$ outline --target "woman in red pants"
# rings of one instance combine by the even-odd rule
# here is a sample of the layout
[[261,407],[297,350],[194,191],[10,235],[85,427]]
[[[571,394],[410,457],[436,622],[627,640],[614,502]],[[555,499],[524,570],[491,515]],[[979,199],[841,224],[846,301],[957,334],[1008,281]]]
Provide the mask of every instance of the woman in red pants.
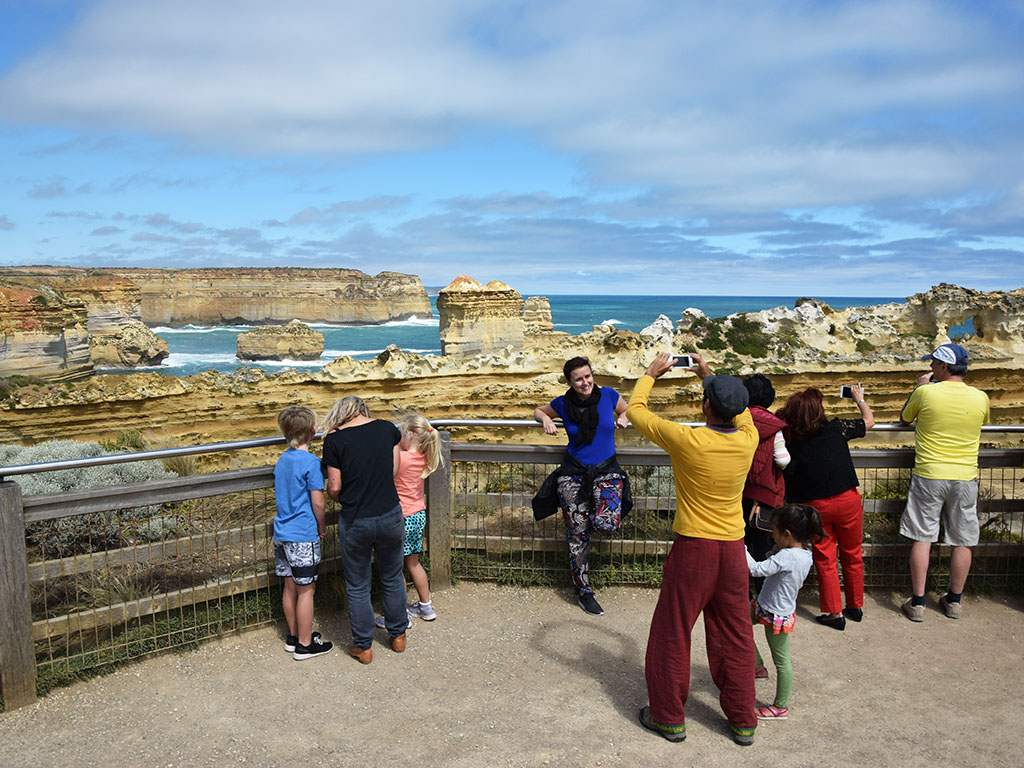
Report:
[[[787,500],[815,507],[820,513],[825,535],[813,548],[813,558],[818,580],[821,614],[816,619],[820,624],[844,631],[847,618],[859,622],[863,616],[863,504],[857,489],[859,483],[848,447],[848,440],[863,437],[874,425],[874,417],[865,400],[862,385],[852,385],[853,398],[861,414],[860,419],[827,419],[823,407],[823,397],[819,390],[810,388],[792,395],[776,415],[790,426],[792,438],[788,445],[791,461],[784,473]],[[844,609],[837,568],[837,550],[843,573]]]

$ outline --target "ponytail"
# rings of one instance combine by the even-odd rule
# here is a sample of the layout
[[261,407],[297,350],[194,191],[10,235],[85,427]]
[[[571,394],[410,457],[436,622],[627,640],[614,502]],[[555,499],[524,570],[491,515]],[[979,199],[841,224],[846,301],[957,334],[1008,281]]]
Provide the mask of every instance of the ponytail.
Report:
[[440,435],[429,423],[425,417],[419,414],[410,414],[403,419],[400,426],[400,430],[409,436],[411,444],[425,457],[425,465],[421,477],[426,478],[442,464]]
[[825,535],[819,511],[812,506],[796,503],[791,503],[775,509],[772,514],[772,526],[781,531],[789,531],[794,538],[806,547],[822,539]]

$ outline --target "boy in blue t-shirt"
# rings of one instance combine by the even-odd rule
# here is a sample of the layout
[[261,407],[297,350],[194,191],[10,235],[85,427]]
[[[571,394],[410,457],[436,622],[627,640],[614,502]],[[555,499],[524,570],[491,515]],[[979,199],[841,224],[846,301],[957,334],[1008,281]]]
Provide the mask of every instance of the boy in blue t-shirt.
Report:
[[333,648],[333,643],[323,641],[320,633],[312,631],[314,593],[321,553],[321,540],[326,536],[324,486],[319,460],[307,448],[315,433],[316,416],[311,409],[300,406],[290,406],[278,415],[279,428],[289,443],[289,447],[278,459],[274,471],[277,513],[274,520],[275,574],[284,578],[282,604],[288,628],[285,650],[292,653],[295,660],[304,660],[327,653]]

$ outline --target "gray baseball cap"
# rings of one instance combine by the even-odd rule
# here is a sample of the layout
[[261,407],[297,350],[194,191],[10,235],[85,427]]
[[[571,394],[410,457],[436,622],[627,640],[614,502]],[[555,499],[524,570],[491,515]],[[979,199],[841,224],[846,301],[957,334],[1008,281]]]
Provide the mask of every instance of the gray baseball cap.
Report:
[[705,377],[702,383],[704,391],[716,413],[723,418],[731,419],[748,407],[749,395],[746,388],[740,379],[727,375],[717,375]]

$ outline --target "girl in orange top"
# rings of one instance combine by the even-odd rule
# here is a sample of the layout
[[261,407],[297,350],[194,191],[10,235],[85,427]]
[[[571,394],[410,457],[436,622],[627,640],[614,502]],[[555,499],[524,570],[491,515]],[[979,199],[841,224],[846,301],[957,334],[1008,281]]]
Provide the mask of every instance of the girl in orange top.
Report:
[[440,465],[440,436],[423,415],[412,414],[404,418],[399,427],[401,434],[400,467],[395,482],[405,520],[405,543],[404,548],[405,566],[411,577],[420,599],[409,607],[408,614],[430,622],[437,617],[431,602],[427,574],[419,561],[426,519],[424,492],[424,480]]

